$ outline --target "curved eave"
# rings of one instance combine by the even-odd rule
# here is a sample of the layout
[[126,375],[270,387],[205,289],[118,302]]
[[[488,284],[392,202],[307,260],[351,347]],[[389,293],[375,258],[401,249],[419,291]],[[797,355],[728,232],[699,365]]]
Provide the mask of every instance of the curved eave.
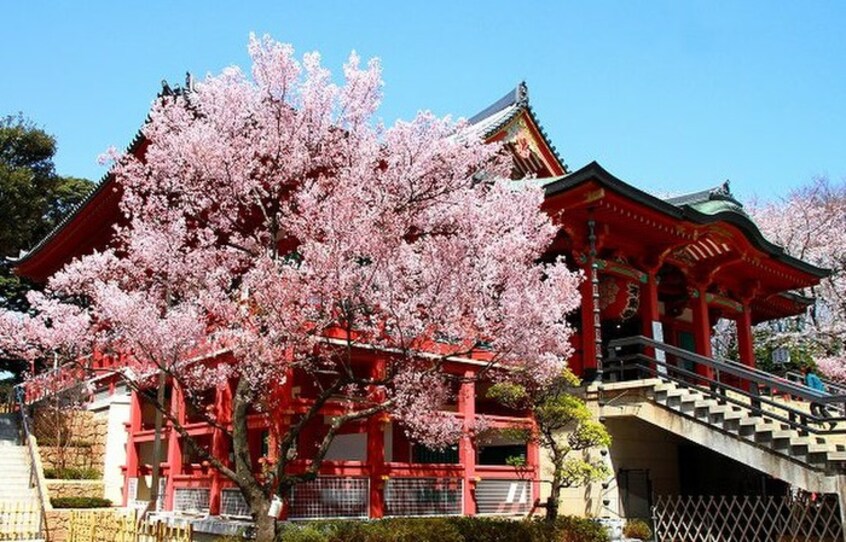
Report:
[[734,226],[744,235],[751,245],[777,260],[817,279],[821,279],[830,275],[831,271],[814,265],[791,256],[785,252],[783,248],[767,240],[752,220],[739,212],[725,211],[713,214],[703,213],[688,205],[676,206],[634,187],[615,177],[594,161],[578,170],[545,185],[546,198],[549,198],[591,181],[597,182],[602,186],[658,212],[679,220],[685,220],[695,224],[702,225],[717,223],[726,223]]
[[517,87],[479,113],[469,118],[468,122],[472,130],[473,126],[478,126],[478,132],[485,141],[493,141],[513,121],[523,114],[527,116],[540,141],[544,145],[549,156],[555,163],[560,172],[568,173],[567,166],[552,143],[529,101],[528,89],[525,82],[521,82]]
[[[72,210],[43,238],[31,249],[19,258],[10,260],[17,274],[28,277],[37,281],[43,281],[51,273],[43,271],[45,267],[58,267],[50,264],[56,257],[61,258],[68,255],[60,254],[54,256],[54,252],[61,252],[59,245],[70,235],[80,236],[80,229],[91,219],[89,218],[107,206],[112,206],[117,210],[118,190],[112,172],[107,172],[87,196]],[[136,154],[142,151],[146,141],[140,130],[127,148],[126,152]],[[71,254],[71,258],[79,254]]]

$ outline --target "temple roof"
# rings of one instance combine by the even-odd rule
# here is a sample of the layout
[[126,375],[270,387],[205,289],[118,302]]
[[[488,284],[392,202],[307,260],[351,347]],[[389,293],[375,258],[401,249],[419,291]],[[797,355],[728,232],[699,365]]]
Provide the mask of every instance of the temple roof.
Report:
[[478,113],[468,119],[469,126],[467,134],[479,137],[484,140],[496,140],[497,136],[522,114],[525,114],[536,129],[541,141],[547,148],[552,158],[556,163],[557,168],[566,173],[568,169],[537,118],[529,101],[528,87],[525,82],[521,82],[513,89],[496,101]]
[[578,186],[592,181],[623,196],[663,214],[695,224],[705,225],[720,222],[732,225],[742,232],[753,246],[777,260],[817,278],[823,278],[830,275],[830,270],[824,269],[794,257],[785,252],[784,248],[767,240],[752,220],[742,209],[742,205],[732,197],[727,184],[717,188],[662,200],[617,178],[594,161],[578,170],[560,177],[538,181],[544,188],[547,199],[557,194],[566,192]]
[[711,215],[723,212],[736,212],[748,216],[743,209],[742,203],[735,199],[730,189],[730,182],[727,180],[720,185],[709,189],[664,199],[666,202],[679,207],[690,207],[702,213]]

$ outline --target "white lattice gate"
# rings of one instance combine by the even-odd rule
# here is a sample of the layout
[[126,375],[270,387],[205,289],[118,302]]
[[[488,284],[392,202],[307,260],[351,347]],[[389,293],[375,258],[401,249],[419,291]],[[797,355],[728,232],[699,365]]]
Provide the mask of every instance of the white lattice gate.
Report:
[[659,496],[653,509],[656,542],[843,542],[843,529],[838,502],[835,495],[827,495],[816,498],[761,497],[749,496]]

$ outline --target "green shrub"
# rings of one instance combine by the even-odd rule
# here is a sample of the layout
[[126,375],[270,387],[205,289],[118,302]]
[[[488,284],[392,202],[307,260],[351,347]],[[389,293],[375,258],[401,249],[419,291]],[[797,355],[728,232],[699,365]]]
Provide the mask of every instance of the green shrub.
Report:
[[96,480],[101,478],[101,474],[97,469],[89,468],[79,469],[81,468],[48,468],[43,470],[45,478],[50,479],[75,480]]
[[443,518],[399,518],[371,521],[324,521],[305,524],[289,523],[284,526],[277,537],[277,542],[607,542],[607,535],[601,526],[587,519],[571,517],[562,517],[554,525],[538,519],[526,520],[515,520],[503,518],[465,517]]
[[557,537],[557,542],[608,542],[609,536],[605,528],[598,523],[589,519],[573,516],[561,516],[556,523]]
[[281,533],[276,539],[281,542],[327,542],[326,536],[319,528],[314,525],[309,524],[303,525],[298,525],[286,525]]
[[647,540],[652,536],[652,532],[648,524],[644,521],[640,519],[633,519],[628,521],[623,529],[623,535],[628,538],[634,538],[643,540]]
[[112,500],[97,497],[58,497],[49,499],[54,508],[93,508],[112,507]]

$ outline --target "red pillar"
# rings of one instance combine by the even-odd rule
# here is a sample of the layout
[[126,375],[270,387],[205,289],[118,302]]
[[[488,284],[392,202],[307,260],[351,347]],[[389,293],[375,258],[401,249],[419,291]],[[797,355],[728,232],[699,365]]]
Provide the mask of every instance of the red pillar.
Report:
[[581,302],[581,334],[582,348],[583,374],[578,376],[583,376],[584,372],[593,371],[597,369],[596,330],[598,314],[595,309],[594,286],[591,276],[592,272],[592,260],[589,259],[588,264],[585,268],[585,279],[580,286]]
[[[182,473],[182,458],[180,436],[172,424],[167,424],[171,427],[168,436],[167,464],[169,468],[166,483],[164,506],[164,510],[173,510],[174,494],[174,476]],[[172,387],[171,402],[171,412],[182,426],[185,422],[185,404],[182,390],[175,382]]]
[[[693,327],[695,347],[697,354],[710,358],[712,357],[711,338],[711,326],[709,318],[706,288],[701,286],[696,289],[698,294],[693,300]],[[696,371],[699,374],[713,379],[713,370],[709,367],[697,364]]]
[[369,514],[371,518],[382,518],[384,515],[384,484],[383,476],[385,471],[385,458],[383,424],[379,416],[373,416],[367,420],[367,462],[370,469],[370,507]]
[[[232,402],[232,391],[227,381],[216,388],[214,410],[217,423],[222,426],[226,426],[231,422]],[[211,444],[211,454],[224,463],[228,463],[229,451],[229,443],[225,434],[221,428],[217,427],[213,429]],[[210,515],[220,515],[222,482],[223,476],[217,469],[211,469]]]
[[142,419],[140,401],[136,391],[131,393],[130,406],[130,420],[127,428],[128,436],[126,446],[126,466],[124,483],[123,488],[123,499],[124,505],[128,505],[130,499],[136,499],[135,495],[128,495],[129,484],[128,482],[129,478],[138,477],[138,468],[139,464],[138,455],[138,451],[135,442],[135,436],[141,429]]
[[[532,468],[531,491],[531,502],[537,502],[540,498],[540,448],[538,442],[534,439],[530,439],[527,444],[527,465]],[[533,431],[537,431],[537,428],[533,426]]]
[[742,312],[736,322],[739,357],[739,361],[744,365],[755,368],[756,364],[753,341],[751,311],[748,302],[744,302]]
[[[367,421],[367,461],[370,471],[370,507],[369,514],[371,518],[383,518],[385,505],[384,500],[385,448],[384,427],[383,423],[384,415],[378,414],[370,417]],[[384,358],[378,358],[373,363],[370,376],[375,379],[383,379],[386,365]],[[384,401],[384,393],[376,388],[372,388],[370,392],[371,400],[378,403]]]
[[475,420],[475,371],[468,371],[464,374],[467,381],[462,382],[458,397],[458,411],[463,417],[463,434],[459,443],[459,462],[464,466],[463,489],[464,515],[475,515],[476,511],[475,493],[476,471],[476,445],[471,433]]
[[[653,322],[660,322],[659,306],[657,280],[654,272],[648,272],[647,277],[647,282],[641,287],[641,304],[642,334],[647,337],[654,339],[663,339],[663,337],[655,337],[653,330]],[[654,358],[656,354],[655,348],[647,347],[644,352],[646,355]]]

